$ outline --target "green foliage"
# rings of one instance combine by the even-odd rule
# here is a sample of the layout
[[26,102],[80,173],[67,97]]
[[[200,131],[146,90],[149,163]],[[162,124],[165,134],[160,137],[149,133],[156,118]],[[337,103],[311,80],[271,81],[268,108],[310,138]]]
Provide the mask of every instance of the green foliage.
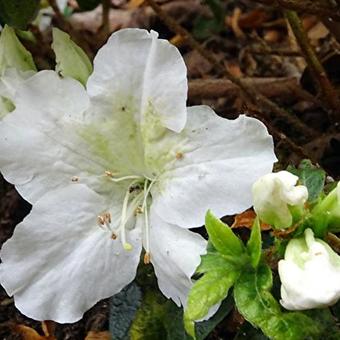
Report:
[[247,244],[247,249],[251,259],[251,263],[254,268],[256,268],[259,264],[261,258],[262,250],[261,232],[260,223],[258,218],[256,218],[254,222],[249,240]]
[[[204,275],[195,283],[189,294],[184,317],[185,328],[192,337],[195,337],[195,320],[201,319],[208,314],[210,308],[211,308],[227,297],[229,289],[234,285],[244,266],[249,260],[246,250],[242,242],[233,232],[230,227],[225,224],[218,219],[208,210],[206,217],[206,228],[208,232],[211,245],[208,249],[207,254],[201,257],[201,263],[196,272]],[[257,254],[256,237],[254,236],[249,248],[252,252],[256,247]]]
[[111,298],[110,303],[109,325],[109,329],[113,339],[118,340],[125,340],[129,339],[128,333],[131,325],[136,313],[141,304],[142,298],[142,291],[140,287],[134,282],[129,285],[130,286],[125,287],[122,291]]
[[224,255],[233,257],[238,256],[244,253],[245,249],[244,245],[241,241],[233,232],[230,227],[225,224],[220,220],[213,215],[209,210],[206,215],[205,224],[208,233],[210,242],[211,242],[218,252]]
[[223,4],[220,0],[205,0],[204,2],[208,5],[213,15],[213,18],[200,17],[195,21],[193,29],[193,35],[198,39],[205,39],[214,34],[221,32],[224,27],[225,10]]
[[20,29],[26,29],[28,23],[35,19],[39,9],[40,0],[0,0],[0,22],[2,25],[7,24],[13,27]]
[[[156,339],[173,340],[189,340],[190,338],[186,333],[183,326],[183,309],[176,306],[172,301],[165,298],[156,290],[147,290],[144,296],[140,309],[137,311],[128,336],[124,339],[137,340],[152,340]],[[231,310],[233,305],[231,298],[223,304],[215,315],[207,321],[201,322],[198,324],[197,329],[198,339],[204,339],[216,326]],[[117,338],[113,332],[113,339],[122,339],[124,338]]]
[[0,76],[8,68],[15,68],[21,71],[30,71],[28,70],[36,71],[36,67],[31,54],[22,44],[17,37],[15,33],[14,29],[6,25],[1,33],[0,40]]
[[93,10],[95,8],[101,3],[101,0],[77,0],[79,6],[82,10],[87,11]]
[[52,47],[55,53],[56,57],[56,71],[60,73],[63,76],[67,76],[75,79],[79,81],[84,85],[86,84],[88,78],[93,71],[93,67],[91,62],[85,52],[76,44],[71,40],[68,34],[56,28],[53,28],[53,42]]
[[[229,227],[224,224],[208,211],[206,218],[206,225],[210,239],[207,254],[201,257],[201,263],[196,272],[203,276],[195,283],[189,294],[188,301],[184,316],[185,327],[189,335],[195,337],[195,320],[201,319],[208,313],[209,309],[219,303],[228,295],[228,291],[233,287],[233,294],[237,309],[248,322],[263,332],[264,336],[254,330],[250,332],[249,329],[238,334],[237,339],[253,338],[258,339],[290,340],[313,339],[329,338],[333,339],[340,338],[335,322],[328,310],[312,311],[308,313],[283,311],[280,305],[271,293],[273,282],[271,268],[261,260],[262,250],[261,231],[258,219],[254,221],[250,237],[245,247]],[[244,333],[248,333],[248,337],[244,337]]]
[[290,172],[299,177],[300,183],[306,186],[308,190],[309,195],[308,200],[310,203],[314,203],[319,197],[322,192],[324,187],[325,177],[325,171],[312,165],[311,160],[303,160],[297,168],[290,166],[286,169]]
[[236,306],[245,319],[250,322],[253,326],[261,328],[265,335],[272,339],[279,340],[317,339],[320,335],[320,327],[310,318],[304,314],[299,312],[282,312],[278,303],[270,292],[272,285],[272,274],[270,268],[266,265],[262,264],[255,270],[244,271],[235,285],[234,290],[234,295]]

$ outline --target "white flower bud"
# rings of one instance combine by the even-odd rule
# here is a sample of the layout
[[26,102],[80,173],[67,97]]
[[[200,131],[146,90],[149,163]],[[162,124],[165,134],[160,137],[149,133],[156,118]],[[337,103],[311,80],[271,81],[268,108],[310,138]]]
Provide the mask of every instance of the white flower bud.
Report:
[[302,185],[297,185],[298,177],[286,171],[279,171],[281,172],[267,174],[256,181],[253,185],[252,189],[254,209],[261,220],[272,225],[276,228],[288,228],[293,224],[292,208],[298,208],[302,209],[304,204],[308,198],[308,192],[306,187]]
[[289,310],[303,310],[316,308],[320,308],[335,304],[340,299],[340,257],[330,248],[328,244],[319,239],[315,239],[312,229],[306,229],[304,237],[291,240],[287,247],[284,260],[279,261],[279,273],[282,285],[281,288],[281,303],[283,307]]

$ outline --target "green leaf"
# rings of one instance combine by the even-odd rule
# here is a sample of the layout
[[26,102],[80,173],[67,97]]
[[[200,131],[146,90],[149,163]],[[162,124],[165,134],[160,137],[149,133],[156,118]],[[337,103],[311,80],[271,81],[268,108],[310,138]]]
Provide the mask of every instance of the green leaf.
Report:
[[110,300],[109,328],[113,340],[129,340],[128,332],[137,311],[141,304],[142,296],[142,292],[140,287],[133,281],[129,286],[125,287],[122,291],[114,296]]
[[260,223],[258,217],[257,217],[254,222],[252,228],[251,233],[247,246],[248,253],[250,254],[251,262],[252,266],[255,268],[257,267],[260,261],[262,252],[261,230]]
[[52,47],[56,55],[56,71],[60,73],[61,75],[73,78],[79,81],[84,85],[86,84],[88,78],[93,71],[93,67],[91,62],[85,52],[77,45],[71,40],[69,35],[62,31],[57,28],[53,28],[53,42]]
[[[189,340],[190,338],[185,332],[183,324],[183,309],[178,307],[170,300],[168,300],[157,291],[151,290],[147,290],[145,294],[140,308],[137,313],[130,330],[128,339],[133,340],[154,340],[158,339],[167,340]],[[199,340],[203,340],[231,310],[233,306],[233,301],[229,299],[222,304],[217,313],[207,321],[201,322],[198,324],[197,331]],[[114,336],[114,333],[112,339],[121,339]]]
[[311,203],[315,202],[319,197],[324,188],[325,176],[326,176],[325,171],[312,165],[311,160],[302,160],[298,168],[293,167],[291,166],[287,168],[288,171],[299,177],[300,183],[307,187],[309,196],[308,201]]
[[1,33],[0,40],[0,77],[6,69],[9,68],[15,68],[21,71],[26,71],[31,70],[36,71],[36,67],[31,54],[22,44],[17,37],[15,33],[14,29],[6,25]]
[[[240,262],[235,261],[234,257],[221,254],[214,250],[209,250],[207,254],[201,257],[202,260],[200,265],[197,270],[198,273],[205,273],[200,279],[195,282],[189,294],[187,304],[184,315],[184,322],[187,332],[193,337],[195,337],[195,321],[201,319],[207,315],[210,308],[221,302],[221,301],[227,297],[229,290],[233,285],[239,276],[243,266]],[[249,258],[242,256],[245,265]]]
[[270,291],[272,287],[272,274],[270,268],[266,265],[262,264],[255,270],[244,271],[239,278],[234,287],[234,296],[237,308],[244,318],[255,327],[259,327],[265,335],[272,339],[279,340],[289,340],[314,339],[318,339],[320,329],[316,323],[310,318],[302,313],[298,312],[283,312],[275,298],[271,295]]
[[98,6],[101,2],[101,0],[77,0],[79,6],[81,10],[88,11],[92,10]]
[[245,248],[242,242],[233,232],[229,226],[225,224],[219,219],[214,216],[209,209],[206,215],[205,221],[205,225],[209,236],[209,239],[218,252],[224,255],[229,256],[239,256],[245,253]]
[[26,29],[28,23],[35,19],[39,9],[40,0],[0,0],[0,22],[2,25],[7,24],[13,27],[20,29]]

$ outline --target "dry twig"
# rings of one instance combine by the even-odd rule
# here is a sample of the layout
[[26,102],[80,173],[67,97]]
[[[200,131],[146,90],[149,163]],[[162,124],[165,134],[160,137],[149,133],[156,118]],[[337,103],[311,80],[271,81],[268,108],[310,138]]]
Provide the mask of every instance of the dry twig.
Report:
[[314,78],[318,83],[323,96],[321,97],[325,99],[325,104],[330,110],[328,111],[330,120],[335,124],[339,124],[340,120],[340,110],[339,112],[340,104],[339,99],[337,94],[331,83],[323,66],[319,60],[314,50],[310,44],[307,36],[303,28],[299,17],[296,12],[290,10],[286,10],[285,14],[290,25],[307,63],[309,67]]

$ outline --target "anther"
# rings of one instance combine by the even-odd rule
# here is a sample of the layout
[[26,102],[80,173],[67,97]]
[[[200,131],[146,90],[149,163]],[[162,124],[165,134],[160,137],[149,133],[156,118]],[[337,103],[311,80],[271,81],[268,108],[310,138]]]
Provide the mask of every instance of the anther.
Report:
[[144,256],[144,263],[145,265],[150,264],[150,262],[151,258],[150,253],[146,252]]
[[140,214],[142,214],[144,211],[142,207],[140,206],[138,206],[135,210],[135,215]]
[[182,152],[177,152],[176,155],[176,159],[179,160],[183,159],[184,155]]
[[110,171],[105,171],[105,175],[111,178],[115,177],[114,176],[112,172]]
[[112,233],[111,238],[112,240],[116,240],[117,239],[117,235],[114,233]]
[[77,176],[73,176],[71,179],[72,182],[78,182],[79,181],[79,177]]
[[111,214],[107,212],[108,213],[106,213],[103,215],[106,223],[111,223]]
[[98,217],[97,215],[97,223],[100,225],[104,225],[105,224],[105,220],[103,216],[99,215]]

